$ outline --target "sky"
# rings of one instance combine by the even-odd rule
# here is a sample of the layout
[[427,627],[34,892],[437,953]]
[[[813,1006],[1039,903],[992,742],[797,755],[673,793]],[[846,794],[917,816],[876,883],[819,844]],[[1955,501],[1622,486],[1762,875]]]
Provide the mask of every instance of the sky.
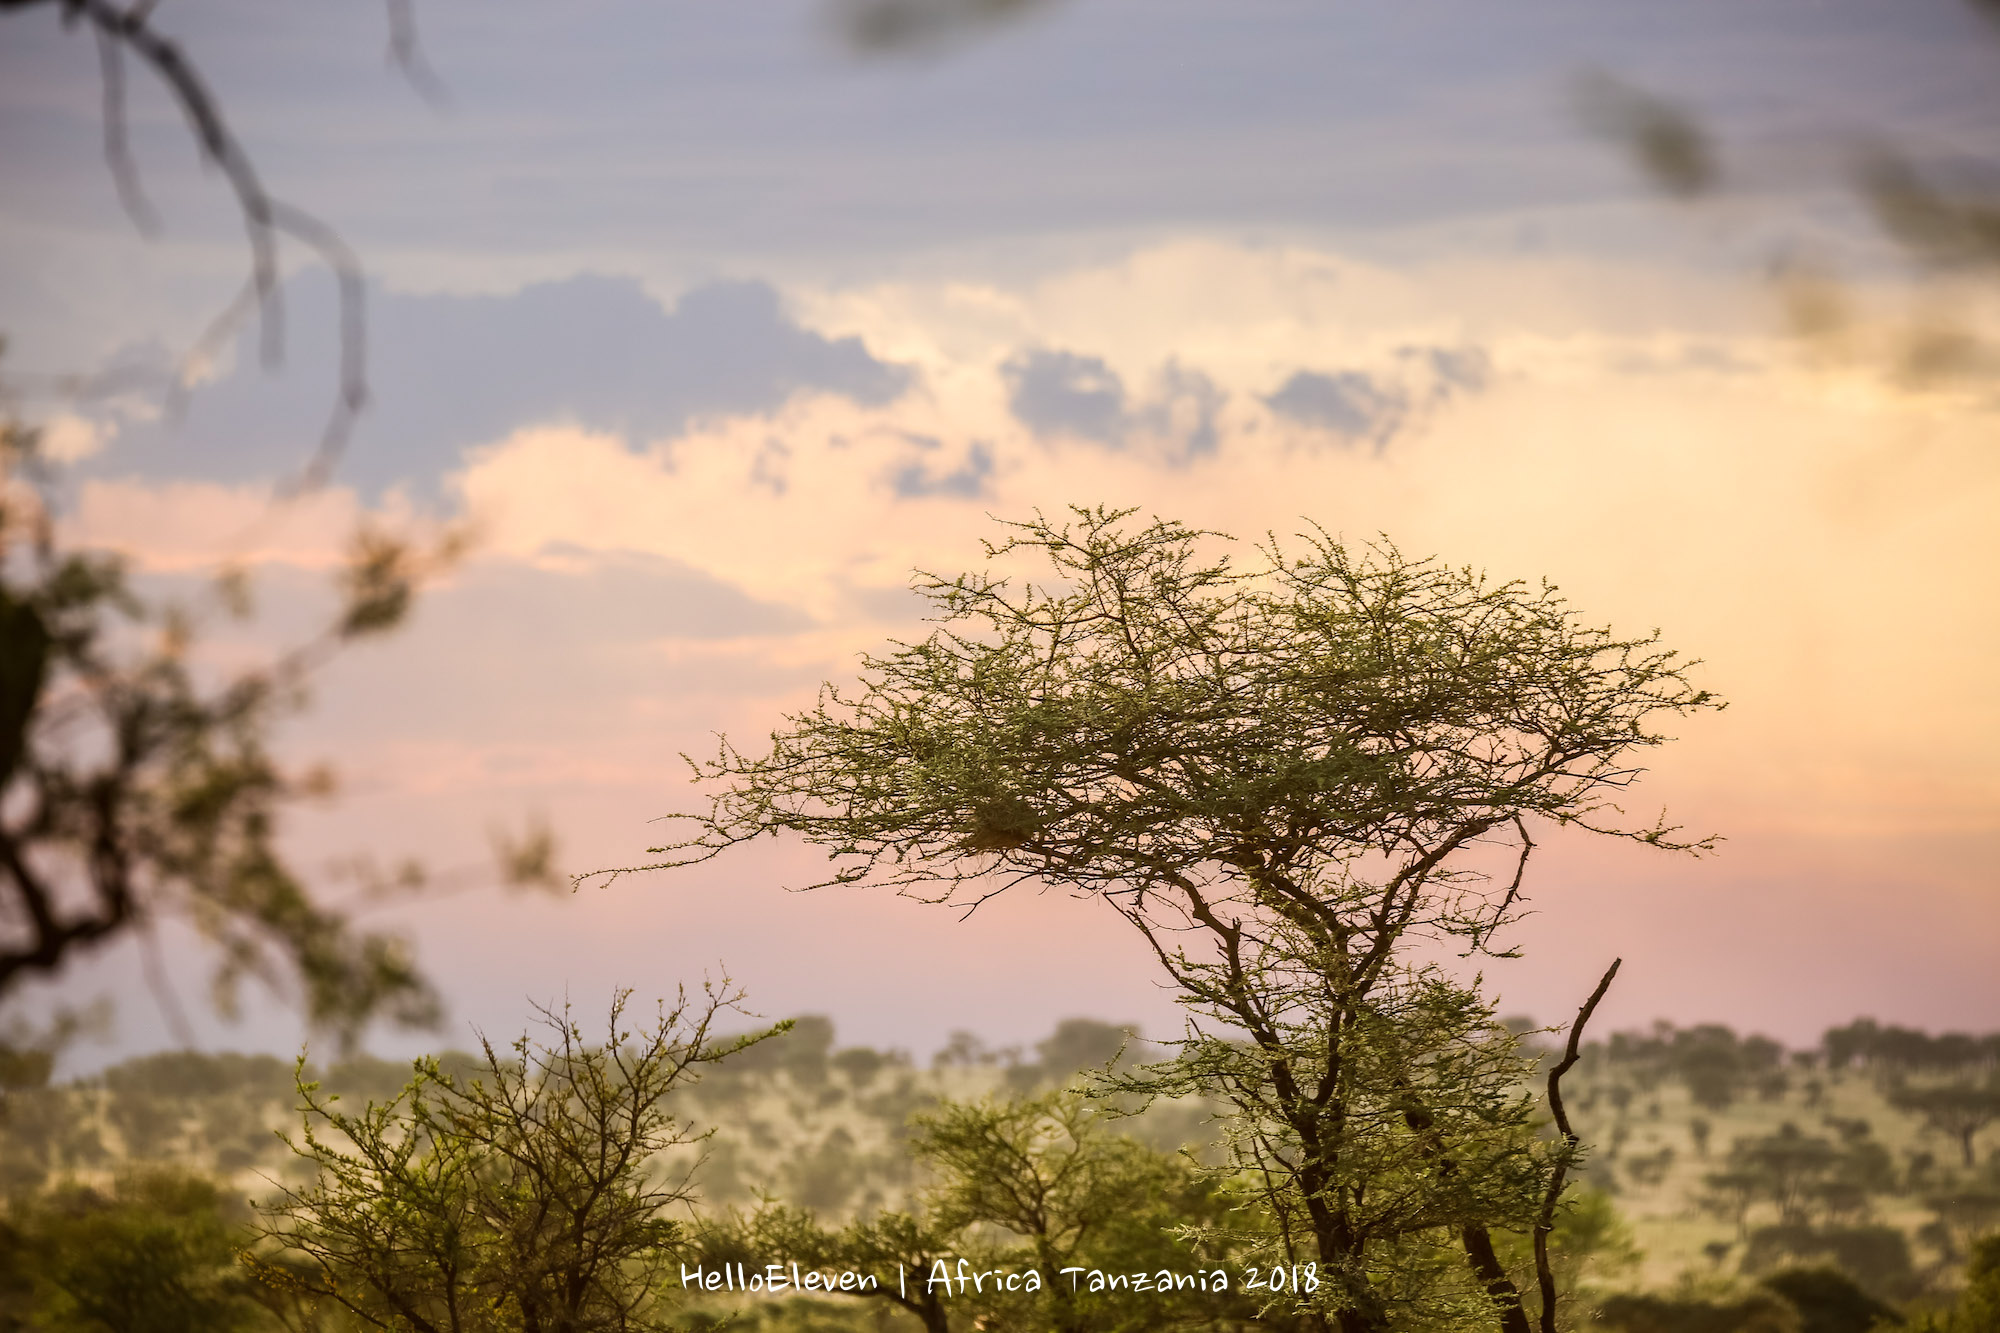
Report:
[[[1849,190],[1858,154],[1891,143],[1928,171],[1992,172],[2000,33],[1958,0],[1653,1],[1045,0],[1008,25],[949,27],[913,51],[857,51],[830,3],[418,3],[435,99],[387,65],[379,9],[219,1],[158,11],[216,91],[273,191],[335,226],[366,267],[371,400],[329,485],[281,504],[323,425],[335,378],[333,285],[302,253],[289,255],[282,365],[265,365],[252,328],[198,366],[184,357],[243,279],[242,228],[168,101],[134,73],[131,140],[162,229],[138,232],[103,168],[95,49],[44,12],[0,24],[0,383],[61,460],[65,536],[127,551],[151,590],[190,598],[223,561],[251,571],[261,617],[212,634],[241,660],[310,631],[348,535],[362,522],[471,531],[471,554],[426,590],[407,629],[335,661],[281,738],[286,756],[339,769],[340,796],[296,815],[288,845],[315,870],[355,855],[477,867],[493,826],[548,820],[570,872],[633,864],[698,799],[680,755],[763,733],[876,646],[923,632],[909,572],[970,568],[996,521],[1076,504],[1129,505],[1251,540],[1314,525],[1512,579],[1550,579],[1591,622],[1661,635],[1731,707],[1685,724],[1633,798],[1722,843],[1701,859],[1579,837],[1549,837],[1528,883],[1534,912],[1485,977],[1507,1011],[1560,1021],[1615,955],[1626,960],[1600,1023],[1720,1021],[1801,1044],[1860,1014],[1936,1028],[2000,1028],[1995,570],[2000,570],[2000,399],[1979,375],[1919,381],[1894,369],[1908,327],[1991,328],[1993,284],[1913,271]],[[534,1000],[600,1005],[614,984],[654,994],[726,969],[764,1014],[828,1013],[844,1040],[930,1053],[956,1028],[1022,1045],[1073,1013],[1178,1029],[1141,944],[1098,902],[1015,894],[960,916],[868,889],[786,892],[817,877],[809,849],[773,843],[704,866],[548,897],[484,888],[368,918],[409,932],[451,1008],[443,1035],[377,1034],[384,1052],[520,1029]],[[1694,202],[1664,196],[1593,123],[1580,90],[1606,74],[1688,108],[1718,145],[1725,188]],[[73,969],[30,1003],[116,996],[116,1033],[75,1058],[90,1064],[174,1041],[124,946]],[[232,1024],[205,1011],[199,944],[169,928],[168,969],[205,1047],[295,1050],[296,1013],[262,1000]],[[1861,318],[1842,353],[1787,334],[1775,272],[1837,273]],[[123,372],[119,394],[66,398],[55,377]],[[179,411],[147,385],[185,374]]]

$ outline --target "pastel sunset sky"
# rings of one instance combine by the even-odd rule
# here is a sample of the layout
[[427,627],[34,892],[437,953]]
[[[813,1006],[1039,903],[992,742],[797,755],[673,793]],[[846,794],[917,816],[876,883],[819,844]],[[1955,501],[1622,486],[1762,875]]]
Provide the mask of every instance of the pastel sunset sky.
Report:
[[[7,19],[0,57],[0,371],[65,463],[65,532],[129,551],[153,589],[190,592],[225,559],[252,570],[264,643],[304,631],[356,522],[470,526],[472,554],[426,591],[409,628],[328,667],[284,752],[337,767],[343,794],[291,830],[302,865],[353,855],[477,864],[491,824],[547,818],[571,872],[630,863],[696,800],[678,754],[759,735],[872,646],[923,632],[909,571],[968,568],[998,519],[1107,502],[1257,539],[1311,524],[1514,579],[1551,580],[1589,620],[1664,636],[1730,704],[1655,753],[1634,805],[1725,840],[1703,859],[1551,836],[1532,875],[1521,959],[1488,967],[1506,1011],[1563,1019],[1614,954],[1627,960],[1601,1022],[1723,1021],[1799,1043],[1860,1014],[1936,1028],[2000,1027],[2000,400],[1987,373],[1922,377],[1897,369],[1907,327],[1992,328],[1994,285],[1914,271],[1850,192],[1854,154],[1890,141],[1923,165],[1990,161],[2000,117],[2000,31],[1959,0],[1397,0],[1067,0],[889,54],[845,44],[837,4],[613,0],[558,5],[419,0],[426,48],[448,95],[434,107],[384,65],[380,7],[215,2],[161,11],[212,81],[274,189],[337,226],[368,268],[372,402],[329,486],[278,509],[272,493],[309,455],[332,391],[331,283],[296,254],[282,369],[260,367],[253,332],[202,371],[177,421],[145,393],[81,402],[35,393],[39,373],[171,367],[242,281],[241,227],[158,90],[134,85],[134,146],[165,229],[149,242],[123,217],[100,157],[95,51],[48,13]],[[410,932],[452,1006],[444,1038],[380,1034],[381,1051],[519,1028],[530,1000],[663,990],[726,966],[765,1014],[829,1013],[845,1039],[929,1053],[960,1027],[1000,1044],[1031,1042],[1071,1013],[1178,1028],[1141,946],[1102,905],[1055,895],[1003,898],[969,918],[875,891],[784,892],[815,877],[811,852],[776,843],[698,868],[550,898],[481,890],[380,914]],[[1675,100],[1713,136],[1724,187],[1694,201],[1663,196],[1593,123],[1583,90],[1602,74]],[[65,976],[61,996],[117,995],[117,1039],[86,1062],[170,1041],[124,945]],[[170,968],[207,1046],[293,1050],[301,1030],[279,1003],[227,1024],[202,1010],[199,951],[170,931]],[[1857,316],[1843,349],[1788,333],[1776,271],[1838,273]]]

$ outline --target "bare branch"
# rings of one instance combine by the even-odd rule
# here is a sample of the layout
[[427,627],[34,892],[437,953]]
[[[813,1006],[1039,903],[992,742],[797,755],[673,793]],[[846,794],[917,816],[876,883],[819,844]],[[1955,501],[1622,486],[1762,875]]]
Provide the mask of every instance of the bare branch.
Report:
[[389,58],[423,99],[435,109],[441,109],[450,104],[449,90],[425,57],[419,37],[413,0],[386,0],[390,33]]
[[1556,1285],[1547,1245],[1554,1225],[1555,1211],[1564,1188],[1567,1171],[1581,1141],[1568,1120],[1560,1089],[1561,1077],[1579,1060],[1581,1035],[1599,1002],[1603,999],[1623,962],[1615,958],[1571,1025],[1563,1058],[1550,1072],[1547,1083],[1549,1106],[1564,1143],[1554,1165],[1532,1238],[1541,1304],[1539,1333],[1558,1333],[1556,1321]]
[[[124,57],[129,52],[155,74],[181,110],[204,159],[221,171],[242,218],[251,257],[246,290],[219,313],[185,358],[179,382],[169,389],[167,409],[178,412],[195,370],[212,358],[254,310],[258,317],[261,360],[269,368],[281,364],[286,343],[278,237],[286,234],[314,251],[333,273],[338,287],[340,350],[337,395],[318,445],[298,477],[281,490],[285,499],[322,486],[345,448],[355,418],[367,402],[364,274],[354,254],[332,229],[312,215],[269,194],[255,166],[200,73],[176,43],[152,28],[153,3],[120,5],[111,0],[0,0],[0,11],[19,11],[44,3],[55,3],[65,24],[88,22],[99,50],[106,162],[124,210],[144,235],[157,234],[158,218],[142,190],[128,141]],[[392,57],[419,90],[429,97],[442,91],[417,45],[410,0],[389,0]]]
[[105,158],[122,206],[135,227],[149,238],[157,235],[160,229],[158,215],[146,198],[129,150],[122,49],[118,41],[100,27],[96,31],[103,105],[102,115]]

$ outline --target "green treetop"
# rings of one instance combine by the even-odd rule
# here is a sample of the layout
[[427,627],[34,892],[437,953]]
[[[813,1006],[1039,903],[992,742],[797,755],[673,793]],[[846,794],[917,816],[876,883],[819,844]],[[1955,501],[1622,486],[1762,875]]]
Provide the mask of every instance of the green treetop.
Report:
[[[1523,1067],[1482,999],[1408,959],[1420,937],[1483,950],[1517,903],[1536,825],[1561,824],[1665,847],[1700,847],[1663,822],[1629,823],[1614,803],[1673,720],[1718,705],[1654,637],[1624,638],[1582,622],[1556,592],[1405,557],[1385,542],[1353,550],[1315,527],[1291,550],[1270,541],[1254,569],[1206,552],[1216,535],[1100,507],[1013,525],[990,562],[1045,561],[1050,580],[1017,583],[998,571],[917,579],[937,628],[926,638],[865,657],[859,688],[826,687],[814,708],[786,719],[761,755],[724,743],[699,774],[719,787],[687,839],[657,850],[667,865],[693,864],[765,833],[793,832],[829,850],[833,883],[874,881],[926,899],[973,902],[1025,883],[1101,897],[1137,930],[1190,1011],[1182,1060],[1154,1086],[1224,1095],[1236,1105],[1240,1158],[1266,1180],[1280,1220],[1272,1256],[1318,1263],[1323,1285],[1302,1311],[1312,1325],[1356,1332],[1459,1306],[1438,1286],[1461,1288],[1477,1318],[1523,1333],[1526,1315],[1487,1234],[1490,1224],[1529,1226],[1542,1180],[1515,1093]],[[1512,849],[1505,884],[1480,872],[1496,845]]]

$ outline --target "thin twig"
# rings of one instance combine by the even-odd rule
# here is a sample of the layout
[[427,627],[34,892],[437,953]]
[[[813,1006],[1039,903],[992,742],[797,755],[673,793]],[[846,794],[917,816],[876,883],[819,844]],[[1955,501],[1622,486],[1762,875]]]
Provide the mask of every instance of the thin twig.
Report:
[[365,367],[366,338],[364,277],[357,257],[334,231],[318,219],[280,200],[269,201],[273,226],[317,250],[337,281],[339,296],[339,381],[335,407],[312,458],[294,481],[280,488],[280,499],[310,492],[324,485],[346,447],[355,419],[365,407],[369,396]]
[[1483,949],[1493,934],[1506,920],[1506,914],[1518,900],[1528,860],[1537,845],[1529,834],[1524,820],[1517,815],[1512,821],[1521,838],[1521,845],[1516,867],[1502,901],[1494,913],[1492,920],[1481,930],[1475,926],[1468,954]]
[[[123,206],[141,231],[151,234],[158,222],[141,190],[127,139],[123,53],[130,50],[153,71],[179,105],[204,156],[222,172],[242,214],[251,253],[249,282],[197,341],[170,396],[169,411],[181,407],[188,381],[254,310],[259,318],[261,358],[273,368],[284,359],[284,318],[277,236],[287,234],[312,249],[333,273],[338,287],[340,335],[339,380],[335,403],[315,451],[297,478],[279,488],[279,499],[291,499],[323,486],[346,446],[355,418],[367,402],[364,274],[355,255],[329,226],[297,207],[271,196],[202,77],[176,44],[150,27],[151,3],[121,7],[111,0],[62,0],[65,20],[87,19],[97,34],[103,83],[105,155]],[[420,91],[436,83],[417,47],[409,0],[390,0],[391,52]]]
[[413,0],[386,0],[390,33],[389,58],[423,99],[435,109],[442,109],[450,103],[449,90],[425,57],[417,30]]
[[95,30],[100,61],[104,156],[122,207],[137,230],[150,239],[158,235],[160,228],[159,218],[145,195],[130,151],[128,138],[122,46],[100,26]]

